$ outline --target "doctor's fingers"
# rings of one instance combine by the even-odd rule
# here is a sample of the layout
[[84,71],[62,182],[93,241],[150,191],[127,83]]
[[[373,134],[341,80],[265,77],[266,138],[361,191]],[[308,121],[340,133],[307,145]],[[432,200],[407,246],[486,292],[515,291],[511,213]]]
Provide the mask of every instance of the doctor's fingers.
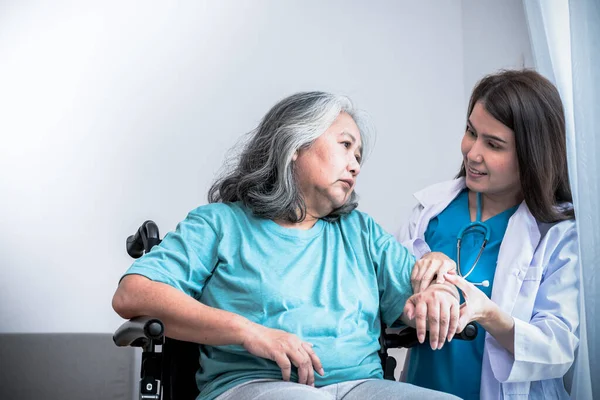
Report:
[[433,269],[432,273],[428,274],[430,281],[435,273],[439,266],[440,262],[430,258],[422,258],[416,262],[411,273],[411,284],[413,288],[413,293],[417,294],[425,290],[428,284],[423,287],[426,277],[427,272]]
[[460,289],[466,302],[468,299],[474,292],[480,290],[470,282],[469,282],[462,277],[455,274],[445,274],[444,277],[447,281],[455,285],[459,289]]
[[447,273],[453,273],[456,269],[456,265],[451,259],[431,258],[418,260],[416,263],[411,274],[411,282],[415,294],[426,290],[434,280],[438,283],[442,283],[445,281],[444,276]]
[[454,261],[450,260],[445,263],[445,270],[443,271],[438,272],[436,280],[436,283],[442,284],[446,281],[445,278],[446,274],[456,275],[457,269],[456,270],[456,265]]
[[445,274],[449,273],[453,273],[456,269],[456,265],[453,260],[447,259],[442,260],[438,259],[432,259],[427,269],[424,273],[421,280],[420,290],[423,291],[430,285],[435,281],[435,283],[440,283],[440,284],[445,282]]
[[472,321],[473,321],[473,314],[468,304],[469,303],[464,302],[459,308],[459,314],[458,325],[456,331],[457,333],[463,331],[468,323]]

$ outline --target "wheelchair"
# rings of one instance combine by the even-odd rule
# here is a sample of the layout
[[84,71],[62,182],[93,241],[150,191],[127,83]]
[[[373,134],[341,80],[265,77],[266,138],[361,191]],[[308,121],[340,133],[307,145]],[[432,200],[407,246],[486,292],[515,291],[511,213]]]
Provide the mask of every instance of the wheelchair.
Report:
[[[194,377],[200,366],[199,344],[181,341],[165,336],[164,324],[158,319],[151,316],[139,316],[123,323],[114,333],[113,340],[116,345],[122,347],[138,347],[142,349],[142,358],[139,389],[139,400],[195,400],[200,393]],[[389,348],[409,348],[418,344],[416,330],[408,326],[397,333],[390,333],[386,326],[382,325],[379,354],[384,372],[384,379],[394,380],[394,371],[398,362],[386,353]],[[158,226],[150,220],[143,223],[134,235],[128,237],[126,243],[127,253],[134,258],[139,258],[161,242]],[[473,340],[477,335],[477,326],[471,322],[454,338],[462,340]]]

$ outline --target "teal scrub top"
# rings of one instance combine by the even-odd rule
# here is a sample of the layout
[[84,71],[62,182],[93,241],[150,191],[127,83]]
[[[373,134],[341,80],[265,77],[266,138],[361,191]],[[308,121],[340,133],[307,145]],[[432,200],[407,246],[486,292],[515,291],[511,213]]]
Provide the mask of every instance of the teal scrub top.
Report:
[[[410,349],[407,376],[407,382],[420,386],[452,394],[465,399],[479,399],[485,330],[478,324],[479,332],[477,338],[472,341],[455,340],[445,344],[441,350],[432,350],[427,342]],[[471,222],[468,204],[468,190],[463,190],[444,211],[431,220],[425,233],[425,240],[432,251],[442,252],[457,262],[457,237],[460,230]],[[515,206],[485,221],[485,225],[490,229],[490,239],[476,266],[468,277],[467,281],[480,283],[487,279],[490,283],[488,287],[476,286],[490,298],[492,290],[494,275],[500,247],[510,218],[516,210]],[[483,233],[470,229],[464,233],[461,245],[461,272],[466,275],[473,265],[483,241]]]

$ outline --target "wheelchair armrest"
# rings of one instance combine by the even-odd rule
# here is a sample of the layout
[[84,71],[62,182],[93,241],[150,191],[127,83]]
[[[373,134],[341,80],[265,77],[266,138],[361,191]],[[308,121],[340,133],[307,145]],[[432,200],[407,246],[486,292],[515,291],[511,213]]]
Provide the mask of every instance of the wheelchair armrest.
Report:
[[144,347],[153,342],[157,342],[162,343],[164,336],[164,324],[159,319],[147,316],[139,316],[123,323],[115,332],[113,336],[113,340],[116,345],[122,347],[126,346],[139,347]]
[[[384,343],[381,344],[387,348],[396,348],[400,347],[409,348],[419,344],[417,337],[416,328],[408,327],[395,334],[384,333],[383,337]],[[470,322],[462,331],[454,336],[454,339],[469,341],[474,340],[479,332],[476,323]],[[427,332],[425,340],[426,342],[428,339],[429,335]]]

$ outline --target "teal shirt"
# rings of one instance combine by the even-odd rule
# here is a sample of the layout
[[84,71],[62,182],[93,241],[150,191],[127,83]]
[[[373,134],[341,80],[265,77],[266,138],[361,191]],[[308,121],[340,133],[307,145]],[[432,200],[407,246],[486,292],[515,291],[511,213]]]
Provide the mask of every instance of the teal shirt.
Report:
[[[334,222],[320,220],[309,230],[283,228],[270,220],[259,218],[239,203],[217,203],[199,207],[190,213],[174,232],[167,234],[161,244],[133,264],[126,274],[141,274],[153,280],[174,286],[206,305],[239,314],[263,326],[284,330],[312,344],[324,367],[325,376],[314,375],[316,387],[357,379],[382,378],[382,369],[378,355],[381,320],[390,326],[400,315],[407,299],[412,293],[409,276],[416,259],[367,215],[356,210]],[[281,371],[275,362],[253,356],[239,345],[200,346],[201,371],[196,375],[201,394],[198,399],[212,399],[236,385],[251,380],[264,378],[281,379]],[[291,381],[297,381],[297,371],[293,368]]]
[[[479,399],[485,331],[480,325],[477,338],[473,341],[454,340],[445,344],[441,350],[432,350],[428,343],[410,349],[407,382],[420,386],[453,394],[464,399]],[[464,190],[450,204],[447,208],[435,218],[431,220],[425,233],[425,239],[431,250],[444,253],[456,262],[457,258],[457,237],[460,230],[471,222],[468,204],[468,191]],[[490,281],[490,287],[477,286],[490,298],[500,246],[510,218],[518,207],[513,207],[485,221],[485,223],[491,231],[490,239],[480,259],[467,280],[473,282]],[[461,246],[461,272],[466,275],[473,265],[483,240],[481,233],[470,230],[464,234]]]

